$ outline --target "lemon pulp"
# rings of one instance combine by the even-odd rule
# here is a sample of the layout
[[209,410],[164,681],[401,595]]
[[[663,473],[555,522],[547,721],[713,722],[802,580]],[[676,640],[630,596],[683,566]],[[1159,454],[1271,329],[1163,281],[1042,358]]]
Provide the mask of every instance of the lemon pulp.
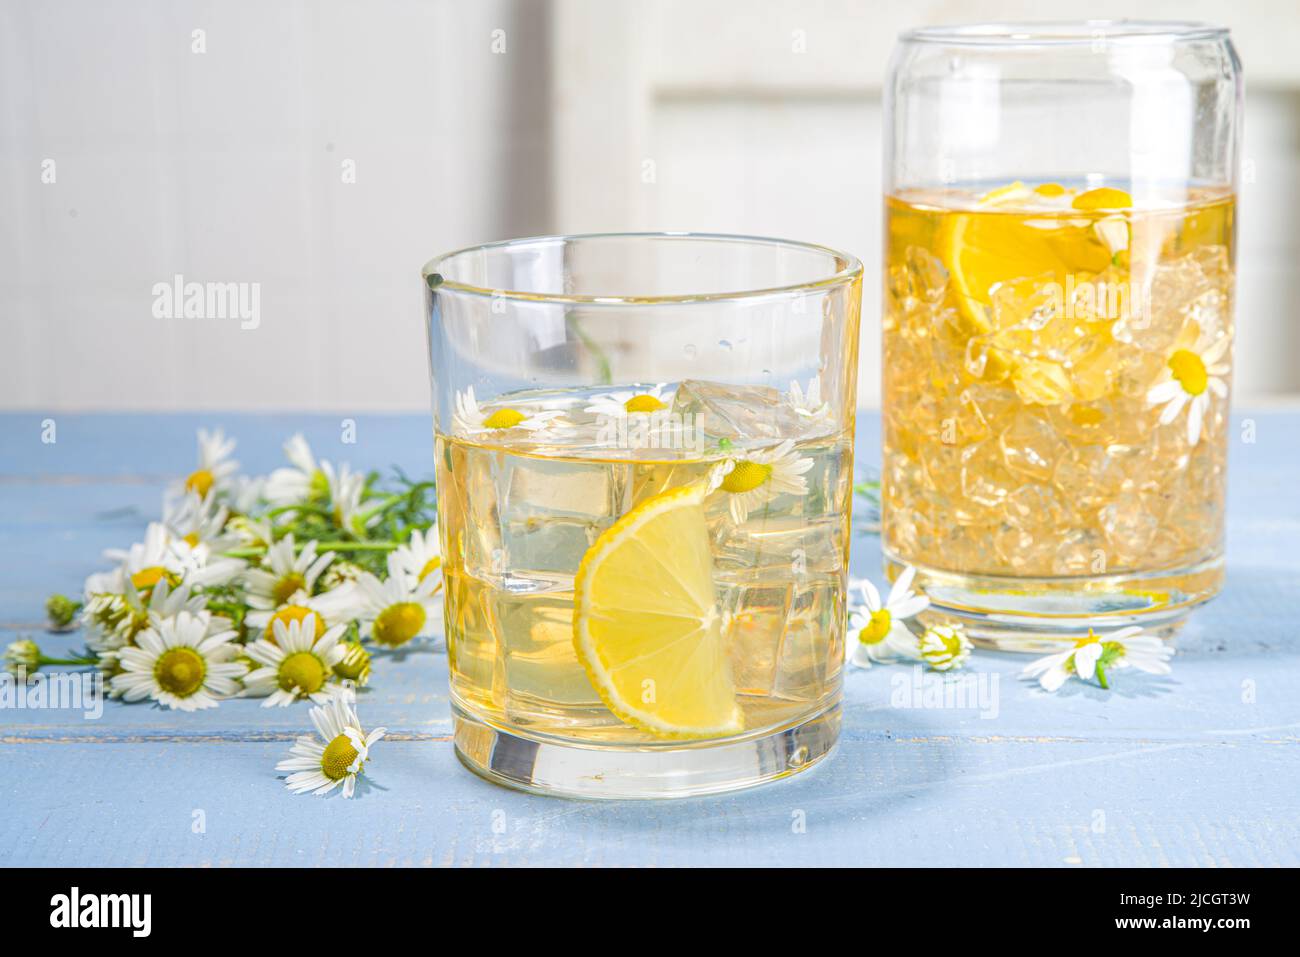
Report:
[[676,738],[710,737],[738,733],[744,726],[722,632],[722,617],[714,590],[712,557],[703,507],[705,486],[699,483],[658,494],[632,509],[597,539],[583,558],[575,580],[574,644],[577,656],[607,707],[623,721],[658,736]]

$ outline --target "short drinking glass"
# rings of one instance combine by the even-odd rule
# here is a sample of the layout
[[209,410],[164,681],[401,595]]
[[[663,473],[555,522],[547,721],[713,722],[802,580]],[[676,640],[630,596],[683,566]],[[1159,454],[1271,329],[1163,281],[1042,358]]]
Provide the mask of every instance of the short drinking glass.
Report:
[[854,258],[822,247],[765,239],[683,233],[528,238],[449,253],[426,265],[438,502],[452,706],[458,757],[473,771],[499,783],[546,793],[591,797],[661,797],[724,791],[788,775],[824,757],[837,737],[843,659],[861,267]]

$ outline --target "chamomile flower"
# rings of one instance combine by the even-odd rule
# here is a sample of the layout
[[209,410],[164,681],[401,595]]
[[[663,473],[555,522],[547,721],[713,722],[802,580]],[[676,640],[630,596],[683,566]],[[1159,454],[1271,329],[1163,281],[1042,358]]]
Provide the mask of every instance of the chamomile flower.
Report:
[[793,450],[793,440],[787,440],[774,447],[753,453],[744,458],[732,459],[722,474],[718,487],[730,496],[728,503],[731,515],[736,524],[743,524],[751,511],[766,504],[780,494],[806,495],[808,491],[807,479],[803,476],[814,464],[811,458],[800,456]]
[[849,640],[845,643],[849,660],[860,667],[869,667],[872,663],[895,659],[900,657],[917,658],[919,651],[918,640],[903,622],[927,608],[929,604],[929,598],[915,593],[910,589],[915,576],[915,567],[907,566],[894,582],[887,599],[882,602],[879,592],[871,581],[865,580],[861,583],[862,607],[852,614],[849,624]]
[[1230,367],[1224,359],[1230,344],[1230,337],[1226,335],[1215,340],[1203,335],[1189,348],[1176,348],[1170,355],[1160,381],[1148,391],[1146,398],[1149,405],[1163,407],[1159,420],[1162,425],[1171,423],[1187,407],[1187,440],[1192,447],[1198,443],[1202,434],[1204,419],[1210,407],[1211,394],[1225,400],[1229,392],[1225,379]]
[[963,666],[971,654],[972,646],[961,624],[931,626],[924,631],[917,642],[919,658],[929,665],[931,669],[941,672],[956,670]]
[[235,439],[227,439],[220,428],[212,432],[199,428],[197,435],[198,449],[198,467],[186,477],[181,486],[181,492],[195,492],[203,498],[213,491],[224,491],[237,471],[240,464],[231,457],[236,445]]
[[666,411],[669,407],[662,392],[667,384],[661,383],[645,390],[620,391],[592,396],[591,404],[585,408],[586,412],[615,418],[632,414],[652,413]]
[[401,647],[418,636],[433,634],[440,624],[442,601],[435,593],[441,581],[433,575],[414,582],[402,567],[401,560],[396,554],[390,554],[388,562],[388,578],[383,582],[369,572],[359,580],[358,586],[364,602],[362,616],[367,623],[368,633],[378,645],[390,648]]
[[24,678],[37,672],[39,668],[41,659],[40,648],[33,640],[26,638],[14,641],[7,646],[4,655],[4,666],[6,671],[15,676],[19,676]]
[[1172,670],[1168,660],[1174,655],[1174,647],[1156,637],[1145,634],[1140,626],[1131,626],[1100,636],[1090,629],[1086,637],[1077,640],[1072,648],[1037,659],[1023,669],[1020,677],[1037,681],[1044,691],[1055,692],[1073,675],[1084,681],[1095,677],[1102,688],[1109,688],[1107,669],[1133,667],[1150,674],[1167,674]]
[[332,463],[325,461],[321,465],[326,481],[332,517],[339,528],[351,535],[362,536],[367,526],[373,523],[378,516],[373,508],[365,506],[364,499],[366,480],[363,474],[355,472],[345,463],[336,468]]
[[531,432],[539,432],[547,428],[563,415],[563,410],[544,410],[527,414],[511,407],[504,406],[489,413],[482,410],[475,397],[473,387],[469,386],[465,391],[456,395],[453,425],[456,432],[463,434],[476,434],[487,432],[520,429]]
[[441,558],[437,523],[423,533],[418,529],[413,530],[407,544],[398,547],[393,553],[402,572],[413,586],[417,585],[429,576],[440,576]]
[[829,404],[821,399],[820,375],[810,378],[806,392],[797,381],[791,381],[789,391],[785,397],[787,402],[796,413],[803,417],[815,420],[823,419],[829,417],[831,411]]
[[259,667],[247,674],[244,680],[247,695],[267,698],[262,707],[286,706],[301,698],[308,698],[319,704],[324,704],[341,692],[341,686],[332,680],[335,666],[344,659],[345,651],[340,642],[346,627],[338,624],[318,636],[310,622],[276,620],[272,622],[275,641],[262,638],[246,646],[247,654]]
[[92,650],[103,656],[135,643],[136,636],[150,625],[151,618],[169,618],[184,612],[196,615],[204,610],[206,599],[201,595],[192,594],[190,584],[179,580],[173,589],[170,578],[163,577],[147,588],[137,589],[129,578],[124,593],[102,592],[89,595],[82,617],[87,643]]
[[346,698],[339,697],[324,706],[312,708],[310,714],[319,738],[308,735],[300,736],[290,750],[290,757],[276,764],[276,770],[291,772],[286,780],[286,787],[296,794],[309,793],[323,795],[341,785],[344,798],[351,798],[355,791],[357,777],[362,773],[371,749],[386,733],[386,728],[377,728],[366,735],[362,729],[355,710]]
[[243,621],[251,628],[261,630],[264,640],[274,641],[276,622],[286,625],[295,622],[310,623],[313,634],[320,636],[335,626],[344,626],[360,614],[360,596],[356,586],[349,581],[314,595],[309,595],[304,589],[294,593],[283,603],[273,608],[262,608],[248,611]]
[[307,440],[298,432],[282,446],[292,467],[275,469],[267,478],[264,493],[265,499],[277,507],[303,502],[326,493],[326,475],[316,459]]
[[116,656],[121,670],[110,680],[113,693],[129,702],[150,698],[169,708],[190,711],[216,707],[219,699],[233,695],[239,690],[238,680],[245,672],[244,666],[232,660],[238,653],[234,630],[210,632],[210,617],[204,612],[193,614],[183,611],[173,617],[154,619],[149,628],[137,635],[137,646],[124,648]]
[[317,541],[308,541],[298,553],[293,534],[287,534],[285,538],[269,547],[259,567],[250,567],[243,572],[242,579],[246,589],[246,601],[250,607],[260,610],[275,609],[287,603],[300,591],[309,595],[313,593],[318,578],[335,557],[331,551],[317,557]]
[[125,550],[109,549],[104,551],[104,557],[119,563],[119,568],[106,576],[91,576],[86,585],[86,592],[112,590],[119,594],[125,592],[127,579],[138,590],[144,591],[163,578],[176,585],[183,579],[193,587],[226,585],[243,570],[245,564],[242,560],[215,556],[212,548],[201,542],[196,545],[174,535],[163,522],[151,522],[147,527],[144,541],[134,544]]
[[163,523],[172,537],[184,542],[193,548],[203,544],[215,553],[234,546],[237,537],[226,530],[230,509],[218,503],[214,493],[210,492],[204,497],[195,492],[188,492],[180,500],[165,507]]
[[341,642],[341,647],[345,650],[342,658],[334,667],[335,674],[344,680],[353,682],[357,687],[363,687],[368,683],[371,672],[371,656],[369,651],[359,639],[353,638],[347,638]]

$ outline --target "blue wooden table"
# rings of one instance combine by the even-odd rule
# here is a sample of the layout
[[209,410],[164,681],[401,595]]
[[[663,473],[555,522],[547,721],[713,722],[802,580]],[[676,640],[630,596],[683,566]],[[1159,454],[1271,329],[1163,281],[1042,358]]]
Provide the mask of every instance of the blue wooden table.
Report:
[[[926,708],[909,692],[913,672],[900,666],[852,672],[846,680],[843,741],[827,762],[787,781],[726,797],[663,803],[583,803],[530,796],[494,787],[462,769],[452,754],[444,653],[428,649],[379,660],[358,706],[365,725],[388,727],[355,800],[291,795],[274,769],[295,736],[308,730],[307,705],[263,710],[255,700],[235,700],[196,716],[109,701],[97,720],[72,710],[0,709],[0,865],[273,865],[582,864],[631,865],[1298,865],[1300,852],[1300,412],[1239,413],[1253,422],[1255,442],[1235,441],[1232,450],[1227,589],[1183,631],[1172,675],[1163,680],[1120,671],[1109,693],[1075,683],[1052,697],[1015,678],[1023,658],[978,651],[970,664],[996,694],[996,708]],[[195,427],[220,425],[239,438],[238,457],[247,471],[264,472],[280,463],[280,442],[302,429],[320,455],[362,467],[401,466],[413,475],[431,471],[427,416],[358,417],[355,444],[341,445],[339,417],[281,415],[55,416],[56,442],[42,443],[42,415],[0,415],[0,640],[31,632],[50,653],[79,646],[79,636],[42,634],[43,600],[54,590],[76,595],[104,548],[128,546],[158,512],[164,484],[191,467]],[[854,573],[879,578],[879,542],[865,533],[854,541]],[[860,461],[878,461],[878,418],[862,416]]]

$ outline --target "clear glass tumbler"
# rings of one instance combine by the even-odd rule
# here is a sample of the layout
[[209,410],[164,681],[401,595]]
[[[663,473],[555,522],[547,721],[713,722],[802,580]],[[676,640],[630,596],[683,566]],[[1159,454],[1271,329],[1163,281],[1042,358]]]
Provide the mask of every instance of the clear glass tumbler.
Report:
[[883,350],[883,545],[889,574],[914,564],[935,616],[962,620],[979,643],[1036,651],[1105,628],[1137,624],[1166,635],[1221,587],[1231,357],[1241,70],[1226,30],[1200,24],[1098,21],[919,29],[900,37],[887,81]]
[[861,268],[853,257],[810,244],[720,235],[631,234],[536,238],[487,245],[439,256],[426,266],[437,481],[451,693],[457,755],[471,770],[495,782],[544,793],[607,798],[683,796],[729,790],[792,774],[824,757],[837,738],[843,660]]

